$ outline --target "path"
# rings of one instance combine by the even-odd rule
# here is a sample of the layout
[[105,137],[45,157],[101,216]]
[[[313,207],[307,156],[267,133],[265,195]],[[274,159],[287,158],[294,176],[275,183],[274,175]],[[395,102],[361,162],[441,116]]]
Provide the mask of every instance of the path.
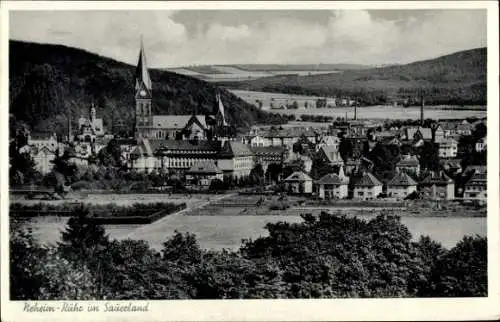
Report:
[[157,227],[162,225],[172,218],[182,215],[187,212],[200,208],[202,208],[213,202],[217,202],[224,199],[231,197],[238,193],[233,193],[229,194],[225,194],[220,197],[208,200],[208,201],[197,204],[180,211],[173,214],[168,215],[150,224],[143,225],[134,230],[122,239],[144,239],[140,237],[146,235],[151,231],[157,229]]

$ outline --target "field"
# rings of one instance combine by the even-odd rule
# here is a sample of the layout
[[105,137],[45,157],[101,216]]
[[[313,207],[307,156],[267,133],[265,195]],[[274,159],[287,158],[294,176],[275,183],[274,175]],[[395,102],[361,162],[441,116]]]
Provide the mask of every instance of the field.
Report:
[[[258,101],[262,101],[262,109],[282,114],[293,114],[299,117],[304,114],[311,115],[318,115],[336,117],[346,117],[350,119],[354,117],[354,107],[315,108],[316,101],[319,97],[315,96],[293,95],[288,94],[238,90],[231,90],[231,92],[240,98],[251,104],[258,106]],[[420,119],[420,107],[410,107],[406,108],[399,106],[398,107],[377,105],[379,106],[358,107],[357,115],[358,119]],[[468,117],[475,117],[482,118],[486,117],[487,113],[484,107],[476,106],[464,108],[456,106],[427,106],[425,110],[425,118],[440,119],[464,119]],[[271,109],[271,103],[275,108],[284,105],[291,104],[296,100],[300,108],[296,109]],[[306,101],[309,108],[305,108]]]
[[[223,199],[206,205],[206,199],[197,199],[199,203],[193,203],[191,208],[183,212],[167,216],[149,225],[104,225],[111,239],[143,239],[149,242],[151,246],[160,250],[163,242],[177,231],[194,233],[202,247],[209,249],[237,249],[241,244],[242,239],[254,238],[268,234],[264,227],[266,223],[279,221],[296,222],[301,222],[300,214],[305,213],[319,214],[325,207],[320,207],[305,209],[293,205],[300,199],[296,198],[290,198],[287,203],[293,206],[285,211],[275,210],[269,210],[269,205],[277,199],[266,200],[260,207],[255,204],[261,198],[257,196],[240,196]],[[466,234],[486,236],[486,218],[460,215],[445,217],[425,217],[409,214],[401,209],[402,221],[408,227],[415,239],[422,235],[427,235],[440,242],[446,247],[452,247]],[[68,218],[52,217],[44,217],[31,220],[28,224],[33,228],[35,236],[43,243],[54,243],[58,241]],[[349,216],[356,216],[367,219],[372,218],[377,215],[378,211],[369,209],[362,210],[342,208],[331,209],[332,213],[338,210]],[[128,199],[137,201],[145,196],[129,196]],[[196,208],[197,204],[204,207]]]
[[232,66],[220,65],[209,65],[205,66],[193,66],[177,68],[168,68],[166,70],[180,74],[193,77],[210,82],[221,82],[244,81],[253,80],[266,77],[271,77],[281,75],[292,75],[307,76],[342,72],[332,68],[332,70],[316,70],[311,67],[307,68],[292,69],[288,68],[282,69],[278,67],[269,69],[263,68],[249,68],[249,66],[240,66],[236,65]]

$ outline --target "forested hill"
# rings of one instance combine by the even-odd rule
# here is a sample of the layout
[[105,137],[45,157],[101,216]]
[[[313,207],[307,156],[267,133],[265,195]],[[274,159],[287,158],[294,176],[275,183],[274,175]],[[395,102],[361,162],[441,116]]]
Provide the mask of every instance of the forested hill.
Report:
[[487,74],[486,62],[487,52],[486,47],[459,52],[429,60],[416,62],[404,65],[397,65],[359,70],[349,70],[341,73],[306,76],[280,76],[258,79],[258,80],[223,84],[228,87],[242,89],[262,91],[335,96],[356,96],[366,104],[386,103],[396,99],[413,98],[417,96],[419,91],[423,90],[428,104],[486,104]]
[[[10,111],[16,121],[23,121],[35,130],[52,131],[66,134],[68,113],[71,117],[74,127],[78,118],[83,114],[87,115],[90,104],[94,101],[98,107],[97,114],[104,119],[105,125],[108,129],[121,123],[123,127],[131,129],[133,122],[134,98],[134,75],[136,67],[78,49],[63,46],[10,41],[9,49]],[[193,78],[159,70],[150,70],[153,83],[153,113],[164,114],[189,114],[195,112],[199,114],[211,113],[215,108],[217,86]],[[243,101],[227,91],[223,90],[221,96],[225,106],[227,120],[236,127],[245,128],[257,122],[277,123],[281,120],[280,116],[268,114]]]

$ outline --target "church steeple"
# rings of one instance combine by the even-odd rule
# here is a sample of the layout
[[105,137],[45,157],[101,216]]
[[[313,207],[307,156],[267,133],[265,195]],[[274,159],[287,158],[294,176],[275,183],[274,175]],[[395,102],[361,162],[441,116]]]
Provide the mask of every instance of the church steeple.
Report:
[[[135,89],[137,94],[142,97],[151,96],[152,90],[152,84],[149,73],[147,65],[143,42],[142,35],[141,36],[140,51],[137,65],[135,79],[136,77]],[[142,90],[146,92],[146,94],[143,94]]]
[[138,138],[143,137],[150,129],[153,122],[153,118],[151,109],[152,93],[152,84],[147,65],[145,51],[141,34],[141,40],[139,57],[136,69],[135,82],[135,99],[136,103],[135,112],[135,136]]

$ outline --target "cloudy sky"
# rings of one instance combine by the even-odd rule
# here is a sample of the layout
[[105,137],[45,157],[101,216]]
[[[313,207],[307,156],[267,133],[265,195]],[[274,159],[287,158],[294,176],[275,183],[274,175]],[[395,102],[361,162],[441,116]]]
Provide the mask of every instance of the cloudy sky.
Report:
[[381,64],[404,63],[431,58],[462,50],[486,46],[486,10],[461,10],[264,10],[224,10],[136,11],[10,11],[10,39],[49,43],[62,44],[83,49],[132,64],[136,64],[140,37],[142,33],[150,67],[167,67],[208,64],[253,63],[344,63]]

